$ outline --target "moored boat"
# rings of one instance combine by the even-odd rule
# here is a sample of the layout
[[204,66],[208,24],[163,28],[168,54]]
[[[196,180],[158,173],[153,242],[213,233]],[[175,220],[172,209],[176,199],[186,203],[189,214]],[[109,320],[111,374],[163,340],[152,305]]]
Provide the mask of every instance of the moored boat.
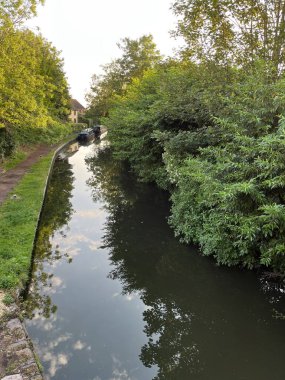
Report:
[[89,128],[82,131],[78,134],[77,139],[80,142],[87,142],[93,140],[95,136],[92,128]]

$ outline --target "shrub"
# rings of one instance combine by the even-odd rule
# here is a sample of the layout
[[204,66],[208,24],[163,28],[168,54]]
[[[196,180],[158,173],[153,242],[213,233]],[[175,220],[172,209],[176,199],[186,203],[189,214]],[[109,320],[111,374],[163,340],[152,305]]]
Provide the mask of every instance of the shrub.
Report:
[[14,149],[16,144],[15,140],[11,134],[11,133],[8,132],[6,128],[0,128],[0,158],[2,158],[2,159],[7,156],[11,155]]

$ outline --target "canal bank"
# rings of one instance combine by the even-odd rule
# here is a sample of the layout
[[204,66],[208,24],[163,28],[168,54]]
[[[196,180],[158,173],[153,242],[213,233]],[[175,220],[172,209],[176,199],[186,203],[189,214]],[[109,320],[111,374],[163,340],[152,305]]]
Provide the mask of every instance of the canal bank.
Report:
[[[1,199],[3,203],[0,210],[1,228],[1,265],[1,288],[5,290],[0,293],[0,378],[12,375],[17,375],[19,380],[37,380],[42,379],[38,360],[25,328],[21,321],[21,312],[19,306],[19,295],[21,290],[28,278],[31,262],[31,257],[37,228],[50,174],[55,158],[60,151],[74,139],[55,147],[41,147],[16,168],[1,177]],[[9,255],[11,260],[15,262],[15,266],[9,263]],[[7,263],[2,263],[6,257]],[[12,255],[15,250],[16,255]]]

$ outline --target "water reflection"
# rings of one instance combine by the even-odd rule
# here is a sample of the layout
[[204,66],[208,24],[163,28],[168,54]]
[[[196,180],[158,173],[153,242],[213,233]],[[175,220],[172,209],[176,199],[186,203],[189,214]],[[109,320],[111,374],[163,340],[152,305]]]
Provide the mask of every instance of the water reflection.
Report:
[[169,209],[168,194],[136,181],[127,167],[112,160],[108,149],[103,145],[82,147],[70,158],[70,153],[61,156],[55,165],[46,200],[35,255],[33,279],[27,304],[27,313],[32,320],[29,326],[32,336],[38,340],[47,378],[57,380],[148,380],[152,379],[161,380],[280,380],[283,376],[285,365],[283,360],[285,324],[283,320],[284,294],[282,284],[274,285],[266,275],[259,280],[254,273],[237,269],[219,268],[209,259],[200,256],[196,248],[180,245],[167,223]]
[[212,261],[200,256],[194,248],[182,246],[172,236],[166,222],[169,206],[166,194],[155,190],[150,186],[138,183],[131,176],[124,165],[112,162],[108,151],[104,150],[98,156],[87,161],[93,175],[88,184],[93,187],[93,197],[104,201],[109,213],[105,226],[104,245],[109,251],[109,255],[113,268],[109,274],[110,278],[120,281],[123,287],[123,294],[130,296],[135,292],[139,294],[146,307],[143,317],[145,324],[144,331],[149,341],[141,349],[140,359],[146,367],[156,366],[158,370],[154,379],[159,380],[196,379],[280,379],[285,366],[277,352],[284,353],[285,345],[281,337],[285,330],[284,324],[274,320],[274,316],[283,316],[280,310],[284,309],[284,284],[278,285],[263,276],[261,280],[261,290],[258,286],[258,280],[255,274],[237,269],[217,268]]
[[72,204],[70,200],[73,187],[73,172],[66,156],[60,155],[56,160],[50,180],[42,212],[44,216],[41,220],[40,227],[37,236],[37,242],[34,253],[32,281],[29,287],[29,296],[25,301],[24,307],[26,316],[31,319],[37,316],[41,316],[47,319],[56,312],[57,306],[52,304],[50,294],[58,291],[62,284],[62,280],[51,272],[46,272],[44,267],[48,263],[53,266],[55,262],[60,260],[65,256],[70,263],[72,260],[72,255],[63,252],[57,249],[57,245],[51,241],[56,231],[62,236],[65,234],[64,229],[73,214]]
[[104,144],[103,144],[97,148],[96,156],[93,155],[86,157],[85,161],[92,176],[88,179],[87,184],[91,189],[94,202],[101,201],[106,209],[111,211],[124,206],[132,206],[139,195],[137,191],[139,185],[135,180],[127,166],[127,165],[113,160],[110,152],[110,148]]
[[285,282],[278,277],[275,276],[271,273],[265,272],[261,274],[260,279],[261,288],[266,297],[268,301],[272,306],[273,313],[273,317],[277,319],[285,320],[285,301],[284,303],[285,295]]

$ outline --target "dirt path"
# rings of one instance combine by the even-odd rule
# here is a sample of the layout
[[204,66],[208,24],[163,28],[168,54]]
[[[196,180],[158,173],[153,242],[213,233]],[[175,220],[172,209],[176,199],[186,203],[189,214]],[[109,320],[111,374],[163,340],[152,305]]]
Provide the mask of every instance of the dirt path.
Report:
[[39,160],[43,156],[50,152],[55,147],[44,145],[39,145],[38,148],[31,152],[29,156],[25,160],[19,164],[14,168],[9,170],[3,174],[0,175],[0,206],[9,194],[14,188],[25,174],[27,173],[31,166]]

